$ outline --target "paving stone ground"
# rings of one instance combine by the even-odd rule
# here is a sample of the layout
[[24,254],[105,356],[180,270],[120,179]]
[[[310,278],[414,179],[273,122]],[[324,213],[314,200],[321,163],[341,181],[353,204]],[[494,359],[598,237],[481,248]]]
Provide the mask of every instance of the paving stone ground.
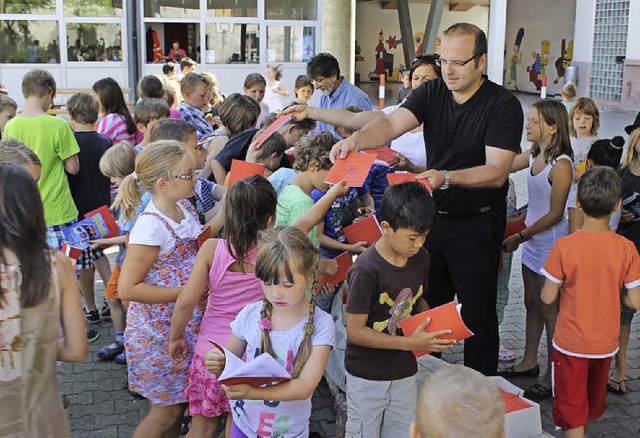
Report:
[[[90,346],[90,352],[86,361],[78,364],[60,364],[58,370],[59,385],[68,403],[67,411],[74,437],[130,437],[135,427],[147,413],[147,401],[132,397],[127,390],[126,367],[113,362],[102,362],[97,360],[96,353],[98,349],[112,341],[114,333],[110,322],[103,322],[96,327],[100,333],[100,339]],[[611,394],[607,395],[607,409],[603,418],[594,424],[590,437],[626,437],[640,436],[640,325],[635,317],[628,354],[628,383],[629,393],[623,396]],[[518,250],[514,259],[511,280],[511,296],[501,328],[501,339],[503,344],[521,356],[523,351],[524,339],[525,312],[523,302],[523,289],[520,268],[520,255]],[[310,430],[328,438],[336,436],[335,408],[328,386],[322,381],[313,397],[313,408]],[[623,132],[623,127],[633,121],[635,114],[622,112],[602,112],[600,137],[610,137]],[[559,437],[553,426],[550,401],[545,401],[541,405],[543,427],[546,432]],[[518,194],[518,205],[526,203],[526,174],[521,172],[513,176]],[[462,363],[462,345],[456,345],[451,352],[444,354],[443,359],[450,363]],[[543,334],[539,357],[543,373],[546,368],[546,345]],[[529,95],[520,95],[520,99],[526,111],[535,98]],[[535,379],[513,379],[513,383],[521,387],[525,387],[535,382]],[[104,288],[101,282],[97,281],[97,301],[101,303]],[[369,86],[365,88],[372,96],[372,102],[377,95],[377,87]],[[395,95],[392,89],[387,91],[387,96]],[[114,254],[108,255],[113,265]]]

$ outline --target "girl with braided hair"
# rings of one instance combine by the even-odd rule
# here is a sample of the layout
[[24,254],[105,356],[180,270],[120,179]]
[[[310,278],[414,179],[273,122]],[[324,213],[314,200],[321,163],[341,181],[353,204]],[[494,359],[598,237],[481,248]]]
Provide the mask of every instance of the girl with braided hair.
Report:
[[[308,436],[311,410],[311,396],[322,376],[334,341],[334,324],[330,315],[316,307],[319,252],[304,232],[294,227],[278,227],[260,234],[254,275],[260,279],[264,295],[263,300],[251,304],[245,307],[231,324],[232,333],[225,347],[239,357],[246,353],[247,362],[266,351],[290,372],[292,380],[274,385],[257,388],[244,384],[227,387],[223,385],[231,404],[233,419],[231,437],[266,436],[289,437]],[[214,348],[205,355],[205,363],[210,373],[219,374],[224,369],[225,356]]]

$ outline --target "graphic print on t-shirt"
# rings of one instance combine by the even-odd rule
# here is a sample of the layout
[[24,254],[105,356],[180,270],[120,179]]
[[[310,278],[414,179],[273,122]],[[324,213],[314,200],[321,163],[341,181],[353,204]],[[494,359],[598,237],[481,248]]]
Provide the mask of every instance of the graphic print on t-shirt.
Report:
[[383,332],[387,328],[390,335],[395,336],[399,321],[410,316],[414,305],[418,299],[422,296],[423,291],[423,287],[421,284],[415,297],[413,295],[411,288],[404,288],[399,292],[395,301],[391,299],[390,295],[385,292],[380,294],[379,303],[382,305],[386,304],[386,305],[390,306],[389,314],[390,318],[384,321],[376,322],[373,323],[373,329],[379,332]]

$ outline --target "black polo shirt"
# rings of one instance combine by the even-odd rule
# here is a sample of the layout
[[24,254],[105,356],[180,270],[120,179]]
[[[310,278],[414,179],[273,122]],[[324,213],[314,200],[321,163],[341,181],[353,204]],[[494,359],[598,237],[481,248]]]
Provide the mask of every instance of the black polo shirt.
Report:
[[[485,145],[519,153],[523,126],[523,111],[520,103],[513,94],[485,77],[484,82],[473,96],[463,104],[459,104],[454,101],[452,94],[442,79],[427,81],[412,92],[402,107],[410,110],[419,121],[424,124],[424,134],[428,169],[449,170],[466,169],[486,164]],[[478,212],[486,207],[493,207],[505,202],[507,183],[502,188],[491,188],[473,189],[453,186],[446,190],[438,190],[433,193],[437,210],[447,212],[453,215],[470,215]]]

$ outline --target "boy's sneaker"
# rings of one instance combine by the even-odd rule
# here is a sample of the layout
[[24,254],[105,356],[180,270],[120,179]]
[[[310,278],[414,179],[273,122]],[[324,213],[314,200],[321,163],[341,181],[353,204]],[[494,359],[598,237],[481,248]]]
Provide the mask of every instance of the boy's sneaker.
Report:
[[110,313],[110,308],[107,302],[105,301],[104,300],[100,311],[100,316],[103,318],[107,318],[111,316]]
[[97,324],[101,322],[101,319],[98,311],[96,310],[91,310],[85,309],[85,317],[88,323],[91,324]]
[[98,331],[93,329],[88,329],[86,333],[87,333],[87,342],[90,344],[96,341],[100,336]]

